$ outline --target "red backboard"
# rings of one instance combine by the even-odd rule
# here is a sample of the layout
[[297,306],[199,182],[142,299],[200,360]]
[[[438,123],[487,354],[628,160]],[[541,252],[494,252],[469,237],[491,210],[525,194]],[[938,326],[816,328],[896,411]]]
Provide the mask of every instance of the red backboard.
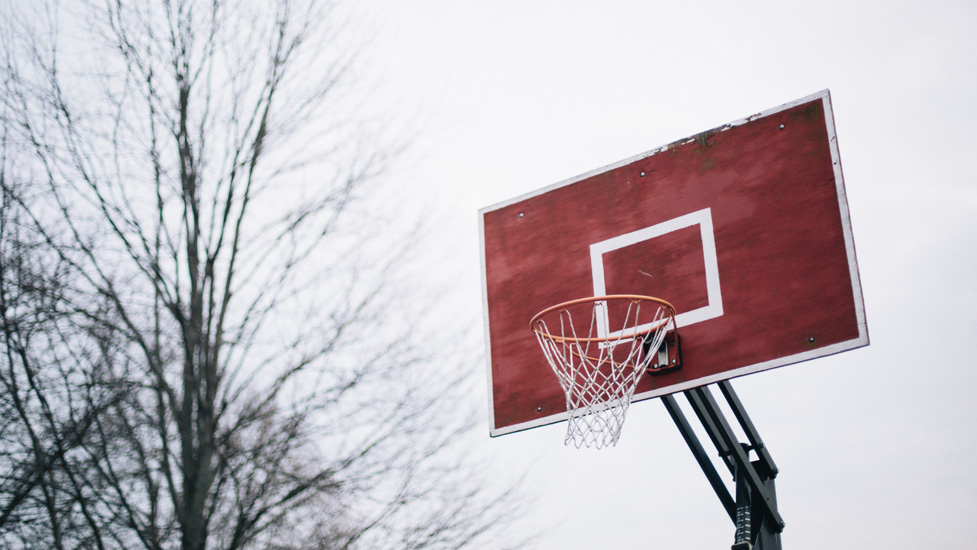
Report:
[[634,399],[641,400],[865,346],[868,334],[829,95],[825,91],[696,135],[480,211],[484,301],[488,355],[490,434],[496,436],[566,419],[564,392],[541,352],[528,324],[533,315],[550,306],[577,298],[615,294],[641,294],[665,299],[676,306],[683,361],[681,369],[642,378]]

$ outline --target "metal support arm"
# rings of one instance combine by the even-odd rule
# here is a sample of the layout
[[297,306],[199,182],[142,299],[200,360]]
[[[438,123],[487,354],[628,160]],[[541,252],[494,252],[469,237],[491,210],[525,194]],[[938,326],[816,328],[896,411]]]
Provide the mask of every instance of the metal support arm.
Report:
[[[662,401],[737,529],[733,550],[781,550],[780,533],[785,525],[777,508],[774,481],[778,470],[751,420],[729,382],[725,381],[717,383],[746,437],[749,443],[740,443],[708,388],[701,387],[684,392],[692,408],[719,454],[723,463],[735,479],[735,500],[725,485],[674,398],[670,395],[662,397]],[[751,462],[748,455],[752,449],[759,458]]]

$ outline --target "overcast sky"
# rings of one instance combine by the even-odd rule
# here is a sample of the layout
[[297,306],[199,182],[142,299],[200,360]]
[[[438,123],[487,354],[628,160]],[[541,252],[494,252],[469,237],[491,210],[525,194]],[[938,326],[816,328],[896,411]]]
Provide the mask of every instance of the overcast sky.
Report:
[[[785,550],[844,547],[973,549],[977,538],[971,529],[977,514],[977,334],[977,31],[977,1],[716,2],[379,0],[374,3],[382,37],[372,52],[385,89],[425,124],[407,175],[430,209],[435,242],[451,250],[431,268],[453,274],[459,289],[445,314],[475,324],[482,322],[477,210],[826,88],[831,91],[871,341],[870,347],[733,381],[781,471],[777,481]],[[659,400],[632,406],[617,448],[598,451],[563,447],[563,424],[489,440],[487,417],[476,440],[499,472],[526,472],[524,491],[535,499],[528,510],[529,523],[513,529],[546,528],[538,548],[729,548],[734,529]],[[484,380],[470,398],[485,402]],[[485,379],[484,361],[477,361],[475,376]]]

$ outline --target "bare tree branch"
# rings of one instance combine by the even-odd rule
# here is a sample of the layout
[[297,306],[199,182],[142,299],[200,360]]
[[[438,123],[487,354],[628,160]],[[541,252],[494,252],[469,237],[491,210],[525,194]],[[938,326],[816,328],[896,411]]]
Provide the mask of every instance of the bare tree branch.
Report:
[[344,8],[327,0],[89,0],[69,5],[50,0],[32,11],[3,6],[0,114],[0,261],[0,352],[0,545],[11,547],[184,549],[307,548],[460,548],[489,546],[511,507],[511,493],[489,491],[475,481],[474,467],[454,445],[470,428],[469,415],[443,415],[439,403],[460,391],[465,379],[442,345],[432,352],[410,319],[419,312],[392,287],[411,253],[414,234],[375,239],[382,185],[402,146],[358,121],[346,92],[357,65],[357,45],[346,41]]

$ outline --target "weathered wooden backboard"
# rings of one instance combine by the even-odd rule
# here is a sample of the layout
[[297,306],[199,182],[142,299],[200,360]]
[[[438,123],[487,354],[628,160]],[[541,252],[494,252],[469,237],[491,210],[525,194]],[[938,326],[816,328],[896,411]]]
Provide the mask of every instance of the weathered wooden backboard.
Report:
[[488,347],[490,434],[495,436],[566,419],[564,393],[540,351],[528,324],[533,315],[550,306],[576,298],[614,294],[639,294],[660,297],[676,305],[684,366],[671,372],[643,377],[634,400],[646,399],[726,379],[812,359],[867,345],[868,334],[829,94],[825,91],[696,135],[480,211],[486,339]]

